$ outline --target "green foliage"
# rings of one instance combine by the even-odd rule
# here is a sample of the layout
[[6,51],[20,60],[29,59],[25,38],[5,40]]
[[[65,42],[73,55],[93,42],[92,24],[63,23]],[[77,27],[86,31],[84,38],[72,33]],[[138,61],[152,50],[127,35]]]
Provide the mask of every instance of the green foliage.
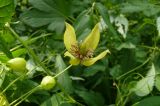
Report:
[[[159,106],[160,78],[160,9],[159,0],[101,0],[97,1],[93,0],[0,0],[0,90],[1,88],[0,100],[2,100],[1,97],[11,105],[26,106]],[[97,47],[94,53],[93,57],[108,49],[112,53],[90,66],[82,66],[82,59],[76,67],[69,64],[69,59],[64,57],[64,54],[67,50],[65,49],[64,40],[65,22],[74,27],[78,43],[75,45],[86,45],[88,50],[96,45]],[[8,66],[7,61],[17,57],[24,58],[26,62],[27,73],[18,75]],[[40,89],[41,79],[46,76],[51,76],[56,80],[56,85],[51,89],[46,90]],[[95,32],[97,33],[98,27],[100,30],[100,38],[98,46],[92,42],[97,38],[93,35],[89,42],[85,41],[85,44],[82,43],[94,27],[97,24]],[[65,42],[72,44],[73,38],[66,37]],[[71,52],[69,44],[68,51],[70,53]],[[88,45],[88,43],[93,45]]]
[[155,77],[155,68],[153,63],[151,67],[151,68],[147,74],[147,76],[143,78],[139,81],[137,83],[134,89],[134,92],[139,96],[145,96],[149,94],[153,89]]
[[88,104],[86,105],[93,106],[103,106],[104,104],[104,98],[98,93],[91,91],[76,91],[76,93]]
[[2,28],[6,22],[10,22],[12,16],[14,11],[14,0],[0,0],[0,29],[2,29]]
[[[73,91],[72,81],[68,74],[67,70],[66,73],[65,71],[62,75],[58,76],[57,80],[60,85],[60,86],[64,88],[65,92],[70,93],[74,92]],[[56,71],[57,69],[56,73],[58,74],[59,73],[66,68],[66,66],[61,56],[59,55],[57,55],[56,58],[56,69],[57,67]]]
[[49,30],[54,30],[60,33],[61,32],[64,30],[64,23],[65,19],[69,19],[69,20],[71,19],[67,17],[71,16],[71,12],[72,14],[71,8],[72,0],[67,0],[69,1],[63,0],[29,0],[29,2],[33,7],[33,8],[24,12],[21,17],[22,21],[29,25],[33,27],[39,27],[47,25]]
[[4,40],[5,34],[2,32],[0,32],[0,49],[5,53],[8,58],[12,58],[13,57],[11,52],[10,52],[9,48],[5,39]]
[[159,96],[154,96],[146,98],[145,99],[134,105],[132,106],[159,106],[160,104],[159,100],[160,98]]
[[142,12],[144,15],[149,16],[155,15],[160,12],[160,6],[155,4],[149,3],[149,2],[144,0],[140,1],[138,0],[134,0],[136,1],[130,1],[129,3],[125,3],[121,6],[123,6],[121,9],[122,12],[127,13]]

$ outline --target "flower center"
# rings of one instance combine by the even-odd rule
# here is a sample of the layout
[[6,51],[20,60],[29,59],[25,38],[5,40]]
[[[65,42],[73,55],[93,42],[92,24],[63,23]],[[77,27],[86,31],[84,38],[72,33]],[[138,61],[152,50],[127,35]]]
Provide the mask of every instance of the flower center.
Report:
[[75,57],[81,60],[83,60],[88,59],[93,57],[93,50],[91,49],[85,50],[85,51],[83,54],[81,50],[80,51],[80,46],[77,44],[73,45],[71,45],[71,48],[69,52]]

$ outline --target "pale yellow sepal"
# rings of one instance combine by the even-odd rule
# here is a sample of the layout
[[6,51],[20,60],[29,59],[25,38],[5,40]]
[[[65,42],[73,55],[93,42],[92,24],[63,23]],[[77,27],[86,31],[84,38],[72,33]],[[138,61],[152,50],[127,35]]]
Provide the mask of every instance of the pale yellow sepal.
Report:
[[75,30],[74,29],[70,24],[66,23],[65,22],[66,26],[66,29],[64,35],[64,43],[65,45],[67,50],[70,51],[72,45],[76,45],[77,44]]
[[80,49],[85,51],[83,52],[87,52],[84,50],[91,50],[89,49],[94,50],[95,50],[99,42],[100,37],[99,24],[100,23],[97,23],[90,33],[85,39],[82,43],[80,48],[82,48]]
[[64,55],[66,58],[66,56],[70,57],[70,62],[69,60],[70,64],[74,65],[78,65],[80,62],[80,60],[76,58],[70,53],[67,51],[67,53],[66,51]]
[[108,50],[106,50],[104,51],[97,56],[93,58],[90,58],[87,60],[82,61],[82,64],[86,66],[88,66],[92,65],[97,61],[103,58],[105,55],[110,53],[110,51]]

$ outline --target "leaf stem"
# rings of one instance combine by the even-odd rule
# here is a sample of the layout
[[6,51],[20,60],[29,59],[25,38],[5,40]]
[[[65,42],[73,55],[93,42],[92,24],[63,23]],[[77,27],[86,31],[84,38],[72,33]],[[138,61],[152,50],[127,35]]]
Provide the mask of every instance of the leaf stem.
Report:
[[[39,89],[40,85],[37,86],[29,91],[30,91],[22,95],[23,95],[16,99],[17,99],[12,102],[9,105],[11,106],[12,105],[15,104],[14,106],[16,106],[21,103],[22,101],[25,100],[28,96],[31,95],[32,93],[35,92],[37,89]],[[20,100],[18,103],[16,103],[18,100]],[[20,99],[21,99],[21,100]],[[15,104],[16,103],[16,104]]]
[[132,72],[133,72],[146,64],[150,59],[150,57],[140,65],[129,71],[118,77],[117,80],[119,80],[123,77],[127,75]]
[[60,75],[70,68],[71,67],[73,66],[71,65],[70,65],[62,71],[55,75],[54,78],[58,77]]
[[2,94],[11,86],[17,81],[23,77],[25,75],[22,75],[20,76],[14,80],[10,83],[9,84],[0,94],[1,95]]
[[34,88],[29,92],[27,93],[25,97],[20,100],[19,102],[14,105],[15,106],[17,106],[22,102],[29,96],[39,88],[39,86],[38,86]]

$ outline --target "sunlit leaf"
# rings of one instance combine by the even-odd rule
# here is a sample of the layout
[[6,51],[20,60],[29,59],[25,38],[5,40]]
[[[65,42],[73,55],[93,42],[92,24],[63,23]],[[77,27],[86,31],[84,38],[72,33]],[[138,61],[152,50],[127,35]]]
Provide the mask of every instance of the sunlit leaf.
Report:
[[117,29],[119,33],[124,37],[122,38],[126,38],[128,29],[128,24],[129,24],[127,19],[128,18],[124,17],[125,16],[121,14],[120,16],[116,17],[115,21],[115,25],[119,28]]
[[156,23],[158,32],[158,36],[160,36],[160,17],[157,17]]
[[141,96],[145,96],[149,94],[153,89],[155,77],[155,68],[153,63],[151,67],[151,68],[147,74],[146,77],[145,77],[138,81],[134,89],[134,92],[137,94],[135,95]]
[[156,75],[155,83],[155,87],[160,91],[160,75]]

